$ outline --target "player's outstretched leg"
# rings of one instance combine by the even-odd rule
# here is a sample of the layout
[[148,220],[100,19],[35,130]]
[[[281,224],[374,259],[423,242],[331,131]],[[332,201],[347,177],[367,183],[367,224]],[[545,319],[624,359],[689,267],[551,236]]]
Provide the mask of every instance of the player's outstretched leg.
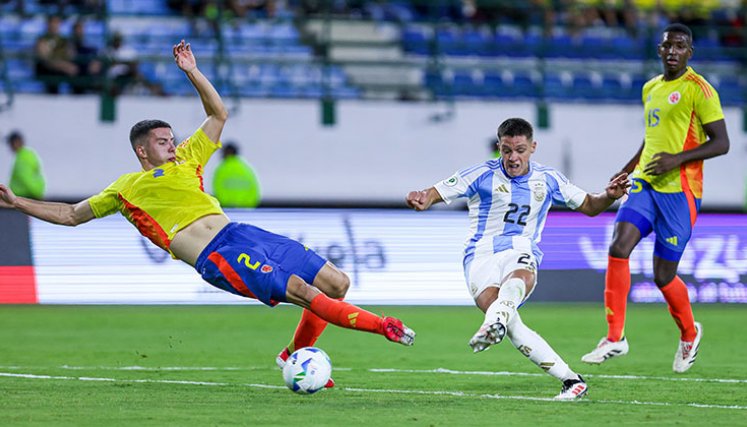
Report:
[[686,372],[692,365],[695,361],[698,352],[699,346],[702,336],[702,326],[699,322],[695,322],[695,326],[697,333],[693,341],[680,341],[679,345],[674,357],[673,368],[674,372],[681,373]]
[[362,330],[383,335],[389,340],[408,346],[413,345],[416,334],[412,329],[405,326],[402,321],[393,317],[386,317],[378,316],[349,303],[330,298],[320,292],[311,301],[310,310],[319,317],[338,326],[350,329]]
[[555,398],[564,400],[582,398],[587,392],[588,386],[582,377],[571,369],[564,361],[540,335],[525,325],[517,312],[508,325],[507,335],[513,346],[540,368],[563,383],[563,387],[560,393]]
[[629,350],[629,346],[625,336],[619,341],[610,341],[607,337],[603,337],[599,342],[596,348],[583,356],[580,361],[591,364],[600,364],[609,359],[615,357],[626,355]]

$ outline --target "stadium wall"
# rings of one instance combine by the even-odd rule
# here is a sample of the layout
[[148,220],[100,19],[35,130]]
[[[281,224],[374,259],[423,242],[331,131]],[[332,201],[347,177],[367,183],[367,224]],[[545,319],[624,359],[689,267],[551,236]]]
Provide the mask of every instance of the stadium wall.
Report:
[[[0,303],[85,304],[258,304],[254,301],[218,290],[203,282],[193,268],[171,257],[138,234],[131,224],[118,215],[90,222],[75,228],[57,226],[0,209]],[[465,212],[443,211],[416,212],[407,210],[321,209],[258,209],[227,211],[234,221],[248,222],[296,239],[332,261],[350,275],[352,284],[347,300],[358,304],[471,305],[462,273],[462,254],[469,220]],[[538,285],[529,302],[601,302],[603,298],[604,273],[614,218],[610,212],[591,219],[575,212],[550,212],[540,246],[545,254],[539,271]],[[702,214],[680,265],[680,275],[688,285],[691,301],[703,303],[747,303],[747,214]],[[653,241],[650,236],[640,244],[631,256],[632,286],[629,300],[644,303],[664,301],[652,280]]]
[[[488,156],[488,146],[498,124],[505,118],[519,116],[534,120],[536,112],[533,103],[458,102],[452,105],[420,103],[341,101],[337,104],[336,126],[322,127],[319,101],[279,100],[227,100],[232,114],[224,133],[224,140],[236,140],[246,157],[259,172],[265,202],[317,203],[396,204],[401,202],[407,191],[426,187],[460,169],[482,161]],[[161,118],[173,124],[177,138],[185,138],[203,121],[204,114],[196,97],[149,98],[123,97],[117,101],[117,120],[112,123],[99,122],[99,98],[86,97],[18,95],[12,108],[0,114],[0,133],[18,129],[26,134],[28,144],[40,152],[48,180],[48,197],[56,199],[81,199],[98,192],[120,175],[140,168],[127,140],[131,124],[145,118]],[[606,180],[632,156],[640,145],[643,134],[643,119],[641,106],[574,104],[551,105],[549,130],[537,130],[538,150],[534,159],[561,169],[578,185],[590,191],[601,191]],[[742,129],[742,117],[739,109],[727,109],[725,113],[732,144],[730,154],[706,162],[703,208],[739,209],[744,202],[747,155],[747,139]],[[7,180],[11,161],[9,150],[0,150],[0,180]],[[212,171],[217,163],[214,159],[206,168],[206,188],[211,188]]]
[[29,227],[29,218],[25,215],[12,210],[0,209],[0,303],[15,304],[38,303],[36,291],[36,276],[32,260]]

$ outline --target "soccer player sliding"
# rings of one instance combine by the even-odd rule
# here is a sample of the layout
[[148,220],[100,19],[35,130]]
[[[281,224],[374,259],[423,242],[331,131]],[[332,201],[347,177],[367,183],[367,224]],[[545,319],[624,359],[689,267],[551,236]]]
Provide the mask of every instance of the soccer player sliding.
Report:
[[305,308],[291,343],[280,352],[276,360],[281,368],[290,354],[296,349],[313,345],[329,322],[341,327],[381,334],[389,340],[408,346],[413,344],[416,333],[396,318],[379,316],[342,301],[350,285],[348,276],[331,263],[298,242],[251,225],[231,222],[215,198],[204,192],[202,173],[211,155],[221,147],[220,139],[228,114],[220,96],[208,79],[200,71],[190,45],[182,41],[173,47],[173,54],[177,67],[183,71],[198,93],[207,117],[191,136],[176,147],[171,126],[162,120],[144,120],[135,124],[130,131],[130,141],[135,154],[142,167],[141,171],[123,175],[100,193],[76,204],[37,201],[17,196],[5,185],[0,184],[0,207],[12,208],[50,223],[73,226],[119,212],[135,226],[141,234],[177,259],[193,266],[205,281],[222,290],[245,297],[254,298],[269,306],[287,302]]

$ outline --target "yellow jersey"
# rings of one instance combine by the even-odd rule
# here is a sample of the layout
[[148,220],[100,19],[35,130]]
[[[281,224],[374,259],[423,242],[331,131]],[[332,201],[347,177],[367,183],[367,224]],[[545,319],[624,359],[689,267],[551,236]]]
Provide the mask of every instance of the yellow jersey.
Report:
[[94,215],[99,218],[119,212],[138,229],[141,234],[163,249],[170,252],[169,248],[174,235],[198,219],[207,215],[224,213],[216,199],[204,191],[203,182],[204,166],[216,150],[220,148],[220,142],[214,142],[199,128],[195,133],[176,147],[176,160],[152,169],[123,175],[100,193],[87,199]]
[[696,198],[702,198],[703,160],[696,161],[685,164],[676,169],[661,175],[655,176],[644,173],[645,168],[651,161],[654,155],[661,152],[674,154],[695,148],[708,140],[702,125],[724,119],[718,92],[701,76],[688,67],[683,76],[671,81],[665,81],[662,74],[650,80],[643,87],[642,94],[646,123],[644,144],[640,159],[633,174],[633,178],[640,178],[650,183],[654,190],[665,193],[691,191]]

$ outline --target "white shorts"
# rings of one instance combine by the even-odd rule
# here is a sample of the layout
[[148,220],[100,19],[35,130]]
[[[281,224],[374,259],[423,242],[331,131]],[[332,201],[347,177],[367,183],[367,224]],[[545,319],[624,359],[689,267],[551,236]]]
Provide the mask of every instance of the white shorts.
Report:
[[[537,264],[535,259],[531,252],[526,252],[514,249],[510,249],[487,256],[477,257],[470,264],[466,273],[468,289],[474,300],[488,287],[495,287],[499,288],[504,279],[513,272],[519,270],[526,270],[535,274],[535,286],[537,279]],[[531,292],[525,296],[524,301],[528,298]]]

